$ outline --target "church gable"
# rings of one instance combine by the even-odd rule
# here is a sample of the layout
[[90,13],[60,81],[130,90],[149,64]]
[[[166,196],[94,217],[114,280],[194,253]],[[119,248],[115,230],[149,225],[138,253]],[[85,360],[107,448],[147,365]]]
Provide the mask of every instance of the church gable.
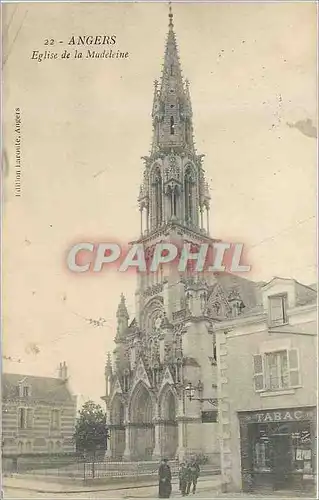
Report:
[[170,385],[174,385],[175,383],[171,372],[169,368],[170,367],[167,367],[164,373],[161,385],[159,391],[160,393],[164,387],[165,386],[168,384]]
[[116,376],[113,387],[112,396],[114,396],[116,394],[123,394],[123,392],[121,384],[119,378]]
[[225,291],[218,281],[213,287],[209,296],[207,304],[207,312],[209,316],[214,317],[225,317],[230,313],[230,308]]
[[151,384],[142,359],[140,359],[137,364],[135,371],[135,373],[132,386],[132,391],[138,383],[142,381],[147,387],[151,388]]

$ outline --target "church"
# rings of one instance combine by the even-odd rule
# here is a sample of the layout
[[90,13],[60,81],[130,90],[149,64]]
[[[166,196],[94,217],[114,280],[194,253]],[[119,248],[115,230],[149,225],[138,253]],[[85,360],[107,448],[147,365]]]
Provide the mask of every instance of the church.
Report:
[[[113,360],[109,354],[105,369],[106,392],[102,399],[106,402],[108,420],[110,427],[110,455],[112,459],[133,461],[156,460],[162,457],[184,459],[193,454],[204,455],[213,463],[219,464],[219,438],[217,384],[217,362],[214,326],[226,319],[238,316],[257,307],[260,301],[259,284],[228,273],[195,272],[190,265],[182,274],[174,262],[159,268],[158,272],[138,273],[135,297],[135,317],[130,319],[122,294],[117,312],[117,328]],[[203,166],[203,155],[196,151],[194,143],[192,107],[189,82],[183,79],[173,22],[171,8],[161,81],[155,81],[152,113],[153,135],[150,155],[143,157],[144,173],[138,198],[141,221],[140,236],[136,242],[143,245],[146,255],[151,257],[155,245],[161,242],[173,242],[178,245],[189,243],[193,252],[203,243],[212,244],[215,240],[210,235],[209,220],[210,196]]]

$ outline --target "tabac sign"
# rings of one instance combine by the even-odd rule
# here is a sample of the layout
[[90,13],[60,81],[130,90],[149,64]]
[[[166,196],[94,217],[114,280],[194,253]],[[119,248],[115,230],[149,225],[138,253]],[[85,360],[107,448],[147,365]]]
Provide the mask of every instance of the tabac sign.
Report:
[[284,409],[268,410],[251,412],[247,413],[243,413],[239,414],[239,420],[254,423],[259,423],[282,422],[291,422],[305,420],[313,420],[315,417],[315,408],[294,408],[292,409]]

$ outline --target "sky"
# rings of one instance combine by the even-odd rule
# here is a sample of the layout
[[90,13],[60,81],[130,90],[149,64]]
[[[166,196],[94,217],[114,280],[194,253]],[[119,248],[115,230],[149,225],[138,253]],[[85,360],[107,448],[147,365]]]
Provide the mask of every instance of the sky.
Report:
[[[3,177],[3,337],[2,341],[3,371],[56,377],[58,364],[67,361],[71,389],[79,396],[79,405],[89,398],[99,402],[104,392],[104,366],[107,352],[113,350],[116,326],[115,315],[121,291],[125,294],[130,317],[134,317],[135,276],[109,270],[95,275],[73,274],[66,269],[66,252],[73,243],[81,241],[131,241],[139,235],[140,222],[137,201],[143,170],[141,157],[149,153],[152,132],[151,115],[154,80],[160,77],[168,24],[168,8],[164,3],[130,3],[8,4],[4,6],[4,141],[6,154]],[[205,154],[204,166],[211,193],[210,229],[212,237],[245,243],[252,270],[247,278],[268,282],[273,276],[292,277],[306,284],[316,283],[316,9],[315,3],[221,3],[173,4],[174,24],[184,76],[190,80],[195,138],[198,153]],[[128,59],[64,59],[37,61],[31,58],[33,50],[62,52],[73,35],[106,35],[116,35],[116,48],[129,53]],[[21,197],[15,197],[15,110],[18,106],[21,111]],[[106,319],[104,326],[94,327],[88,319]],[[56,41],[52,47],[44,45],[45,39]]]

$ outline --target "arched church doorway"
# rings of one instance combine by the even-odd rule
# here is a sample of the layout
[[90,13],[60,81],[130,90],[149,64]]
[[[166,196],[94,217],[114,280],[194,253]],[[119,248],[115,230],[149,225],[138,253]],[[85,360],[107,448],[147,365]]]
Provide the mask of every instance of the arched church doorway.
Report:
[[144,384],[141,381],[136,387],[132,395],[130,406],[131,443],[131,455],[133,460],[148,460],[152,458],[155,441],[155,434],[153,420],[153,404],[151,394]]
[[161,429],[161,455],[167,458],[175,458],[177,452],[178,444],[178,427],[176,417],[177,411],[176,398],[171,388],[167,386],[162,393],[160,400],[160,407]]
[[124,415],[124,405],[121,399],[120,395],[116,395],[113,400],[111,408],[111,442],[112,458],[119,460],[123,457],[124,452],[125,448],[125,438]]

